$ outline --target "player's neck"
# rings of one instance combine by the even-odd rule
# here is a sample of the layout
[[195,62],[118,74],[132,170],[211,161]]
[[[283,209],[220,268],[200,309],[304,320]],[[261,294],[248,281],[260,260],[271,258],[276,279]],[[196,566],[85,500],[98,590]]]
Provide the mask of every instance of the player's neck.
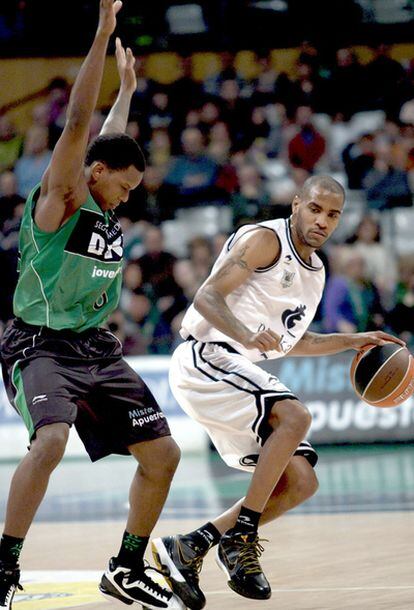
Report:
[[300,236],[294,224],[290,222],[290,230],[293,244],[297,252],[302,260],[307,264],[311,264],[311,255],[315,252],[315,248],[313,248],[305,243],[303,239]]

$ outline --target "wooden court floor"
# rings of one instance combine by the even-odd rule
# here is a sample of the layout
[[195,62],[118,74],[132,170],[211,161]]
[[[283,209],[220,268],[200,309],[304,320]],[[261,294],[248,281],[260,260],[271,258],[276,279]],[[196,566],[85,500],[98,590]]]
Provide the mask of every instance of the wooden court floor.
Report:
[[[414,608],[414,515],[410,513],[390,513],[319,515],[291,515],[263,528],[261,534],[270,540],[263,556],[262,565],[272,585],[273,595],[269,601],[259,602],[242,598],[229,589],[224,575],[215,564],[214,552],[207,559],[200,579],[207,598],[207,610],[246,610],[260,608],[272,608],[279,610],[409,610]],[[117,547],[123,526],[119,522],[81,523],[38,524],[34,526],[26,545],[23,558],[25,570],[88,570],[102,571],[108,558]],[[164,520],[157,526],[156,535],[182,531],[198,524],[195,520],[182,521]],[[47,607],[83,608],[89,610],[109,610],[120,605],[110,603],[97,595],[97,601],[86,605],[52,606]],[[44,610],[40,601],[31,606],[23,602],[14,604],[17,610],[32,607]]]
[[[320,489],[314,498],[297,510],[262,528],[260,535],[268,539],[262,559],[262,565],[272,585],[273,597],[266,602],[243,599],[228,588],[225,576],[216,565],[213,552],[207,557],[201,576],[201,584],[207,598],[206,610],[252,610],[263,608],[284,610],[414,610],[414,461],[412,445],[391,447],[328,448],[322,451],[318,469]],[[14,610],[109,610],[116,607],[141,607],[112,604],[100,596],[96,586],[109,557],[117,552],[127,512],[126,497],[133,466],[129,460],[109,460],[93,465],[83,462],[64,462],[54,476],[47,496],[26,541],[22,556],[24,592],[15,597]],[[191,456],[184,460],[177,473],[163,516],[154,532],[155,536],[188,531],[213,517],[243,494],[249,479],[244,474],[224,468],[220,460]],[[16,464],[0,464],[0,511],[4,510],[8,484]]]

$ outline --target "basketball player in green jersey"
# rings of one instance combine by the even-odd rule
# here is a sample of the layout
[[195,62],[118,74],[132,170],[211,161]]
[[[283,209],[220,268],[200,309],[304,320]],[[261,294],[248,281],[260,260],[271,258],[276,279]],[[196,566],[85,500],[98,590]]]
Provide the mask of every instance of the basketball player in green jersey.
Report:
[[102,593],[130,605],[137,601],[151,609],[180,607],[179,599],[152,579],[151,568],[144,567],[143,557],[149,537],[165,501],[179,458],[179,451],[163,414],[148,388],[123,359],[120,342],[103,327],[108,315],[117,307],[121,284],[122,258],[122,232],[114,210],[142,180],[145,162],[141,151],[135,140],[124,134],[132,95],[136,87],[133,56],[130,48],[125,52],[118,39],[116,53],[121,82],[119,95],[103,127],[103,133],[88,147],[89,127],[100,89],[108,42],[116,26],[116,16],[122,5],[121,1],[101,0],[98,26],[93,43],[74,84],[69,102],[66,124],[41,183],[33,189],[27,201],[20,231],[20,275],[14,298],[15,318],[4,334],[1,346],[3,376],[10,400],[25,422],[30,435],[30,449],[18,467],[12,479],[3,534],[0,543],[0,608],[10,609],[20,576],[18,561],[25,537],[47,488],[50,475],[63,456],[70,428],[74,423],[92,461],[112,453],[132,454],[139,463],[130,491],[130,508],[125,531],[118,556],[111,559],[99,586]]

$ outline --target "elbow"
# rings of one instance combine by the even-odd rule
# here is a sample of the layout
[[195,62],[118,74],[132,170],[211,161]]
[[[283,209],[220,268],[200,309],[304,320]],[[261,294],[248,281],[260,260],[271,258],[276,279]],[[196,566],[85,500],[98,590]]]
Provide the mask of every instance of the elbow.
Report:
[[203,306],[205,302],[205,299],[203,287],[202,287],[200,288],[199,288],[194,298],[193,303],[194,307],[198,312],[202,314],[203,312],[204,307]]

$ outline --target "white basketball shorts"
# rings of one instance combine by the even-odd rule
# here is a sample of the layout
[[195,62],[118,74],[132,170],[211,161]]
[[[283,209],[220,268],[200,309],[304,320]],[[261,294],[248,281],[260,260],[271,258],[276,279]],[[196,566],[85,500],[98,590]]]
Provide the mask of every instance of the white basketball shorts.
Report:
[[[178,403],[189,416],[201,424],[206,430],[224,461],[231,467],[251,472],[257,462],[261,448],[273,430],[268,423],[268,416],[274,403],[284,399],[296,399],[295,395],[274,376],[260,368],[226,344],[204,343],[191,339],[179,345],[172,356],[169,375],[171,389]],[[313,467],[317,461],[317,454],[308,441],[302,441],[294,454],[304,456]]]

